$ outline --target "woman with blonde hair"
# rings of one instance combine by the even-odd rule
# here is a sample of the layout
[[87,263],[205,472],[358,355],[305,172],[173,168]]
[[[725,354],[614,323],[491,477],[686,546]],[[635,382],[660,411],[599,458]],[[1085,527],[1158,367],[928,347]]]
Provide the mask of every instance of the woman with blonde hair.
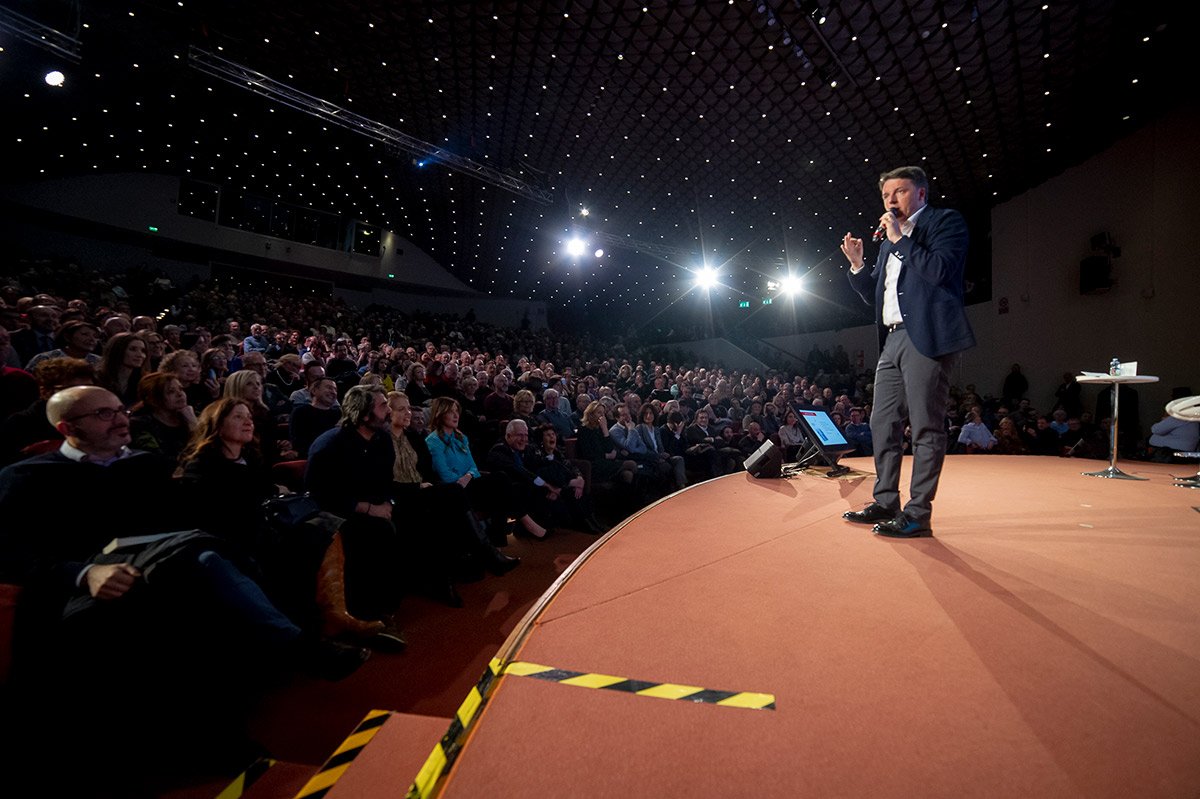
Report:
[[278,428],[263,398],[264,386],[262,378],[255,372],[248,370],[240,370],[228,376],[224,384],[223,397],[244,400],[251,410],[258,445],[267,464],[272,465],[282,460],[294,459],[297,455],[292,449],[290,441],[280,438]]
[[407,395],[401,392],[390,392],[387,396],[391,417],[391,433],[396,456],[393,472],[398,511],[416,517],[416,529],[443,531],[447,529],[450,534],[442,543],[459,562],[460,576],[468,580],[482,576],[481,567],[501,576],[519,565],[520,560],[501,553],[489,540],[486,530],[467,509],[469,504],[464,487],[456,482],[441,482],[434,470],[431,454],[424,436],[411,428],[415,413],[422,409],[413,409]]
[[637,471],[637,465],[633,460],[618,460],[617,448],[609,433],[605,404],[598,400],[590,403],[582,413],[582,423],[578,433],[576,446],[579,457],[590,462],[592,466],[592,480],[597,481],[617,480],[626,484],[632,484]]
[[524,421],[530,430],[536,429],[540,423],[534,416],[534,411],[536,400],[533,392],[527,389],[521,389],[514,397],[512,419]]

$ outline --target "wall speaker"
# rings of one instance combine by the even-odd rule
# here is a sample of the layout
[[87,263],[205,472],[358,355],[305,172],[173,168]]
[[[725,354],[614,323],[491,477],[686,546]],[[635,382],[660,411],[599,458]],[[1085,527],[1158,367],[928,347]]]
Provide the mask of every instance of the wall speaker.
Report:
[[768,440],[742,463],[746,471],[756,478],[777,478],[781,477],[783,456],[781,450]]
[[1106,255],[1095,255],[1084,258],[1080,263],[1079,284],[1079,290],[1082,295],[1092,295],[1104,293],[1110,290],[1115,282],[1112,276],[1112,259]]

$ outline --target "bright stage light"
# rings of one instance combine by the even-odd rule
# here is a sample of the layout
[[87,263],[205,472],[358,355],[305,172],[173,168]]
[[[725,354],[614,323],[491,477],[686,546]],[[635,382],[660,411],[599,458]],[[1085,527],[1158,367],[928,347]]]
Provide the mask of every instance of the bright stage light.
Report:
[[566,251],[569,256],[576,257],[583,255],[587,248],[587,243],[579,238],[571,238],[566,244]]
[[60,71],[55,70],[47,73],[44,78],[47,85],[54,87],[61,87],[65,82],[65,75]]
[[708,267],[704,267],[696,274],[695,285],[699,288],[707,290],[713,288],[717,283],[717,275],[716,271]]
[[788,275],[781,280],[780,289],[785,295],[791,296],[802,292],[801,279],[792,275]]
[[594,257],[599,258],[603,257],[604,253],[604,249],[597,249],[594,254]]
[[580,213],[581,216],[586,217],[589,215],[589,210],[585,207],[586,208],[581,208]]

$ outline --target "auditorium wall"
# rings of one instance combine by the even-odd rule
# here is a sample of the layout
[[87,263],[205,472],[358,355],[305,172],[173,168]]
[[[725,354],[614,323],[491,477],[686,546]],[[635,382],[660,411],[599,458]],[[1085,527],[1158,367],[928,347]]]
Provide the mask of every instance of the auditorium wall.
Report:
[[[1200,301],[1200,263],[1190,216],[1200,176],[1200,108],[1190,104],[1142,127],[1097,156],[994,208],[992,215],[993,300],[967,308],[979,345],[964,354],[953,381],[957,384],[974,383],[982,394],[998,395],[1011,365],[1019,362],[1030,383],[1030,398],[1038,409],[1049,409],[1063,372],[1106,371],[1111,357],[1139,361],[1141,373],[1160,376],[1160,383],[1138,387],[1143,428],[1158,420],[1173,387],[1187,387],[1200,394],[1200,360],[1193,340]],[[863,349],[868,367],[878,358],[874,327],[768,339],[775,346],[805,356],[813,345],[831,349],[840,342],[848,352]],[[1082,295],[1079,287],[1080,260],[1093,254],[1091,238],[1105,232],[1122,251],[1112,262],[1116,283],[1105,293]],[[1087,386],[1084,399],[1093,404],[1099,389]]]
[[[64,178],[20,185],[0,186],[0,203],[20,212],[0,215],[0,241],[33,258],[64,258],[89,268],[117,272],[131,267],[160,269],[178,283],[210,276],[208,262],[252,261],[259,272],[288,274],[292,264],[327,274],[382,280],[395,274],[395,286],[357,289],[338,287],[334,293],[361,307],[377,302],[406,311],[420,310],[462,314],[473,308],[479,321],[516,327],[526,315],[534,328],[546,327],[545,303],[509,298],[492,298],[461,282],[413,243],[389,230],[382,233],[382,257],[338,251],[223,226],[177,213],[179,179],[168,175],[110,174]],[[183,247],[207,252],[207,260],[197,261],[163,255]],[[404,284],[422,287],[407,292]]]

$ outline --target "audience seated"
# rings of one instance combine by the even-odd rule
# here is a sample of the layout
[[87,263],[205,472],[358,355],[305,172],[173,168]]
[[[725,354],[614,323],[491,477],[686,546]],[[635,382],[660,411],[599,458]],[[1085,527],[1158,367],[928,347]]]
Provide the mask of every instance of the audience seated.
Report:
[[7,364],[8,355],[12,352],[10,335],[5,328],[0,327],[0,422],[17,412],[27,408],[38,399],[38,385],[32,374],[24,369]]
[[633,484],[637,471],[637,465],[634,461],[619,458],[616,444],[610,436],[609,423],[602,403],[598,399],[588,404],[582,415],[582,422],[578,432],[576,448],[578,456],[591,464],[593,481],[601,482],[614,481],[629,485]]
[[465,487],[457,482],[443,482],[438,479],[424,434],[411,429],[415,413],[407,394],[394,391],[387,394],[390,416],[390,430],[395,451],[393,473],[398,511],[427,533],[439,535],[456,566],[455,576],[464,580],[480,579],[483,568],[498,576],[505,574],[520,564],[520,559],[501,552],[492,542],[483,523],[487,515],[478,516],[470,509]]
[[[128,413],[117,396],[101,387],[81,386],[58,391],[47,403],[47,418],[65,439],[59,450],[14,464],[0,471],[0,579],[25,586],[18,624],[22,637],[16,644],[18,680],[28,681],[20,694],[38,698],[29,721],[94,711],[113,697],[144,696],[154,704],[187,705],[200,717],[211,705],[191,703],[210,694],[208,687],[220,683],[228,687],[253,673],[252,664],[272,664],[275,669],[299,665],[330,679],[342,678],[359,667],[370,652],[310,637],[275,607],[258,585],[239,568],[240,554],[220,539],[193,528],[191,515],[171,482],[172,463],[158,456],[130,449]],[[157,712],[143,707],[136,713],[107,713],[104,735],[92,736],[88,756],[112,746],[136,746],[144,736],[129,738]],[[111,540],[174,531],[184,531],[149,543],[109,548]],[[224,692],[209,699],[230,699]]]
[[88,321],[76,320],[65,323],[58,331],[56,337],[57,348],[35,354],[27,363],[27,368],[32,370],[37,364],[45,360],[67,357],[85,360],[92,366],[98,366],[102,357],[94,351],[100,339],[99,329]]
[[290,414],[289,437],[297,458],[307,458],[309,449],[313,441],[324,432],[336,426],[341,418],[341,411],[337,406],[337,385],[332,379],[323,377],[315,380],[308,389],[312,399],[310,404],[295,407]]
[[174,463],[183,451],[197,423],[195,412],[187,403],[187,397],[180,381],[175,375],[164,372],[153,372],[142,377],[138,385],[138,400],[130,418],[132,445],[135,449],[155,453]]
[[570,411],[569,405],[562,400],[560,392],[553,388],[548,388],[542,393],[543,409],[535,415],[538,425],[549,424],[555,429],[558,439],[564,440],[575,436],[575,428]]
[[430,432],[426,438],[433,464],[433,470],[440,483],[457,483],[467,489],[468,506],[488,520],[493,543],[501,547],[506,541],[507,520],[510,516],[517,519],[520,530],[535,538],[544,538],[548,532],[530,514],[529,496],[514,492],[511,479],[504,472],[495,471],[484,474],[477,467],[466,436],[459,430],[460,407],[456,400],[440,396],[434,400],[430,410]]
[[718,430],[710,426],[711,406],[706,406],[696,412],[692,424],[687,427],[685,434],[687,445],[685,456],[689,468],[698,471],[706,471],[710,477],[717,477],[736,471],[741,462],[740,453],[725,441]]
[[296,459],[297,455],[288,439],[281,437],[279,429],[274,417],[263,398],[263,380],[256,372],[244,369],[233,373],[224,382],[223,397],[244,400],[250,409],[255,427],[256,444],[262,457],[268,466],[283,461]]
[[390,414],[385,393],[380,387],[359,386],[348,391],[339,426],[320,435],[310,448],[304,486],[324,511],[346,519],[341,528],[346,560],[348,609],[356,618],[389,620],[400,604],[407,583],[430,586],[440,577],[444,598],[452,604],[461,603],[444,575],[421,570],[424,565],[439,568],[441,564],[416,564],[393,519],[394,497],[393,477],[395,453],[390,433]]
[[662,434],[664,430],[657,424],[660,414],[652,403],[642,407],[640,414],[641,422],[636,426],[636,431],[646,452],[660,464],[663,474],[669,478],[669,489],[680,490],[687,486],[686,468],[684,458],[681,454],[674,454],[668,451]]
[[[774,437],[790,461],[804,444],[793,406],[810,403],[828,411],[860,455],[871,456],[871,373],[852,373],[848,359],[815,349],[804,369],[756,373],[699,363],[682,352],[668,360],[658,343],[635,335],[605,340],[482,323],[472,318],[375,306],[359,309],[307,290],[209,280],[184,289],[148,272],[97,277],[89,270],[38,270],[38,292],[5,287],[0,318],[0,460],[12,464],[29,445],[61,446],[62,430],[71,430],[81,453],[96,417],[50,420],[50,398],[98,380],[115,392],[102,394],[115,435],[123,425],[140,454],[117,456],[98,486],[61,485],[59,491],[98,503],[101,491],[131,498],[92,531],[100,546],[121,531],[179,522],[204,529],[225,580],[232,568],[288,624],[263,640],[292,640],[299,628],[310,665],[323,633],[379,648],[404,646],[391,618],[406,591],[417,590],[451,603],[459,602],[453,582],[507,572],[519,562],[501,552],[512,517],[520,533],[542,538],[550,527],[602,532],[594,513],[615,520],[668,490],[737,470],[747,454]],[[1107,420],[1092,425],[1074,377],[1067,374],[1051,408],[1034,408],[1020,379],[1006,380],[1004,401],[955,387],[946,422],[953,448],[972,452],[1107,457]],[[305,485],[322,509],[346,520],[338,529],[292,531],[290,558],[280,556],[280,530],[265,522],[259,505],[277,491],[268,471],[273,462],[308,455]],[[1156,425],[1147,455],[1165,459],[1189,444]],[[161,487],[146,501],[139,463],[163,461],[147,485]],[[347,670],[360,660],[356,648],[323,656]],[[271,614],[253,603],[252,623],[230,622],[229,632],[244,632]],[[140,585],[127,571],[100,570],[97,574]],[[180,481],[166,479],[182,453]],[[64,546],[85,534],[65,527]],[[176,504],[151,520],[167,496]],[[163,325],[146,311],[166,308]],[[137,402],[132,419],[116,408]],[[72,552],[84,564],[99,553]],[[21,463],[45,466],[45,455]],[[18,368],[34,360],[32,377]]]
[[246,400],[225,397],[210,404],[201,414],[196,431],[181,459],[181,484],[185,500],[194,510],[199,527],[226,540],[241,553],[272,600],[300,626],[318,629],[324,636],[348,638],[392,650],[405,644],[402,638],[381,622],[356,620],[348,611],[345,598],[344,552],[335,517],[291,524],[269,519],[263,510],[264,502],[288,490],[275,484],[263,459],[258,455],[251,406]]
[[979,413],[975,411],[970,411],[967,417],[967,421],[959,435],[958,443],[962,445],[966,453],[976,453],[989,451],[996,445],[997,441],[995,437],[982,421]]
[[137,390],[147,356],[146,343],[134,333],[122,332],[114,335],[106,342],[101,360],[96,367],[96,383],[114,393],[126,406],[131,406],[137,402]]
[[20,458],[22,450],[31,445],[48,440],[61,440],[62,436],[53,424],[48,420],[46,410],[49,399],[64,388],[94,384],[94,369],[84,360],[68,358],[58,358],[39,363],[33,370],[33,377],[38,386],[39,398],[28,407],[11,415],[0,424],[0,464],[12,463]]

